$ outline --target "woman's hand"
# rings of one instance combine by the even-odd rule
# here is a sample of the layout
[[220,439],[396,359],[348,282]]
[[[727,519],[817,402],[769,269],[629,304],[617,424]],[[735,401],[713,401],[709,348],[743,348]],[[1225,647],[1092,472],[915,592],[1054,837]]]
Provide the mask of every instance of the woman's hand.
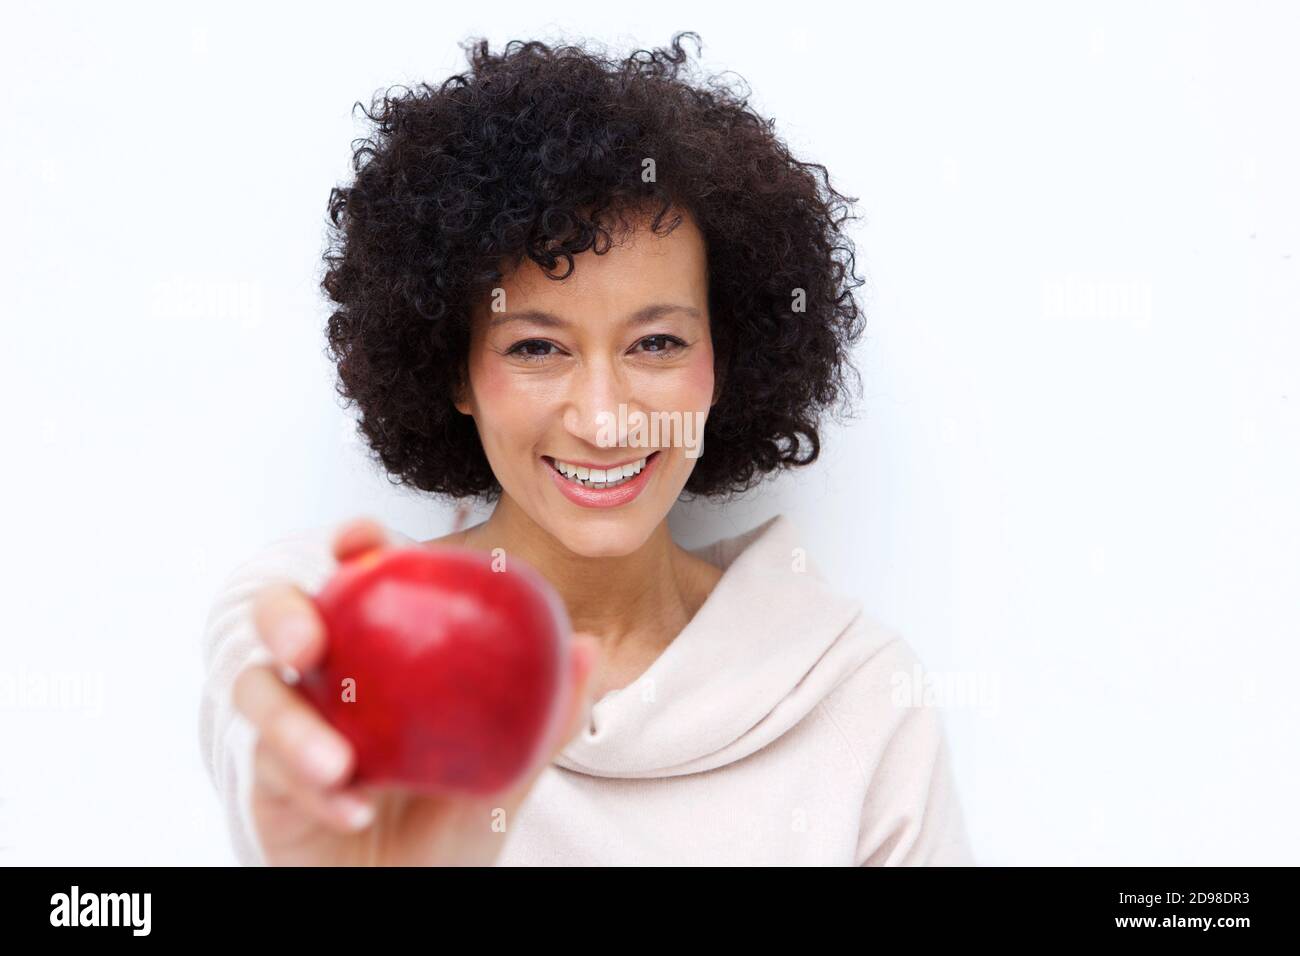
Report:
[[[280,678],[278,667],[289,667],[300,673],[318,664],[327,645],[324,625],[307,595],[294,586],[278,585],[266,588],[256,599],[253,613],[258,634],[272,654],[276,664],[250,666],[238,675],[233,690],[234,704],[257,731],[252,792],[252,812],[260,844],[269,865],[490,865],[498,858],[517,811],[543,769],[582,726],[591,704],[589,684],[599,650],[598,641],[586,635],[573,635],[568,716],[544,757],[514,790],[489,797],[427,796],[404,790],[349,784],[356,755],[350,743],[294,688]],[[341,562],[357,553],[389,543],[384,528],[367,518],[342,525],[333,542],[334,557]]]

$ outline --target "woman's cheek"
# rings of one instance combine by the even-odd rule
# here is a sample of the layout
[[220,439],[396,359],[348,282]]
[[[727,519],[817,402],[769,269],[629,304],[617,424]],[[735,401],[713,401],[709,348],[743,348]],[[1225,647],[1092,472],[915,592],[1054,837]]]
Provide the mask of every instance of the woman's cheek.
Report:
[[637,390],[640,405],[649,409],[666,412],[707,412],[710,406],[714,384],[714,376],[711,362],[693,361],[678,367],[670,376],[661,372],[646,378]]
[[714,361],[711,350],[704,350],[694,355],[686,367],[685,388],[689,395],[688,408],[707,412],[711,405],[715,384]]
[[512,375],[510,369],[500,362],[484,362],[480,368],[478,389],[480,404],[491,414],[508,413],[513,404],[519,402],[527,390],[522,387],[518,376]]
[[544,427],[547,417],[552,414],[558,398],[562,400],[564,393],[563,382],[552,377],[519,373],[501,364],[483,369],[479,389],[480,404],[489,423],[502,433],[510,433],[516,441],[523,439],[522,433]]

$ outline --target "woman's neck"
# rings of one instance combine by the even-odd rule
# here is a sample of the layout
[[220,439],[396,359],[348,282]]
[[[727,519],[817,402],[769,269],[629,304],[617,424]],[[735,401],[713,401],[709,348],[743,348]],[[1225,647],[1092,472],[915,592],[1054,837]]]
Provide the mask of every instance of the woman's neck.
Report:
[[500,547],[507,561],[517,556],[543,574],[565,602],[574,630],[594,635],[601,640],[604,664],[602,681],[610,690],[634,680],[676,637],[697,611],[723,572],[674,543],[665,518],[635,552],[617,557],[589,557],[572,552],[504,496],[487,520],[463,531],[435,541],[489,552]]

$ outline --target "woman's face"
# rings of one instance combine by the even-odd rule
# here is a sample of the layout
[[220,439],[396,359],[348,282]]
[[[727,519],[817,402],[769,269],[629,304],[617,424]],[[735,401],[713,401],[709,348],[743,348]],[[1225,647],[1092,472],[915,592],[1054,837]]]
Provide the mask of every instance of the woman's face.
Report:
[[[706,247],[696,224],[684,211],[682,223],[665,237],[653,234],[644,219],[627,242],[598,255],[591,251],[574,256],[574,270],[565,280],[548,279],[537,264],[526,259],[474,313],[468,360],[469,388],[455,407],[474,418],[488,461],[503,490],[503,505],[515,506],[572,552],[588,556],[620,556],[637,550],[666,516],[685,485],[703,446],[703,423],[714,400],[714,357],[709,324]],[[643,458],[644,468],[618,487],[592,468],[628,464],[628,475]],[[587,486],[562,475],[554,463],[585,468]]]

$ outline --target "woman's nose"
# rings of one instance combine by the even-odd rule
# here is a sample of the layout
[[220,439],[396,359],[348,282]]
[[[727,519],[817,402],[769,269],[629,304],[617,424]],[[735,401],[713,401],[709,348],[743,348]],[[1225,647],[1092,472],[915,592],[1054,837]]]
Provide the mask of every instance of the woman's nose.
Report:
[[634,406],[629,383],[614,367],[607,365],[590,366],[576,373],[570,381],[564,412],[564,426],[571,434],[594,446],[614,446],[622,443],[623,437],[620,433],[620,422],[626,422]]

